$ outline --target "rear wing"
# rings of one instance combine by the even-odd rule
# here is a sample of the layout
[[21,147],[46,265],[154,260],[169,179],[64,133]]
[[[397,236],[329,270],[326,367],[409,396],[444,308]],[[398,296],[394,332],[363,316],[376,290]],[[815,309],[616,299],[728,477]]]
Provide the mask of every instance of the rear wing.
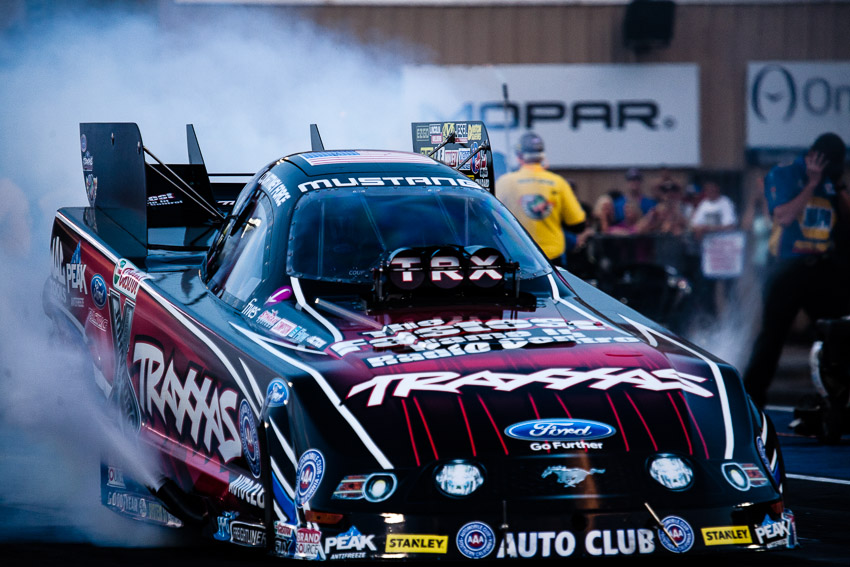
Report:
[[[204,163],[193,125],[186,125],[189,164],[164,164],[144,146],[138,126],[134,123],[80,123],[80,137],[83,174],[89,204],[111,218],[146,248],[194,248],[199,235],[218,225],[228,211],[243,185],[227,181],[213,183]],[[250,176],[254,174],[213,174],[212,177],[239,175]],[[173,227],[183,227],[184,231],[174,231]],[[154,162],[148,163],[146,156]]]
[[463,122],[426,122],[412,123],[413,152],[427,155],[459,171],[492,193],[495,193],[495,184],[492,152],[486,127],[482,121],[467,121]]

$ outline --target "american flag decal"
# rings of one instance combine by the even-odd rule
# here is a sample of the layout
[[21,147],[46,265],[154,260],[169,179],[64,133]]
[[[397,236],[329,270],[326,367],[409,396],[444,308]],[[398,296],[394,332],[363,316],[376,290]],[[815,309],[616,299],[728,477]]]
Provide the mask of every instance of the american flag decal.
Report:
[[354,163],[369,163],[380,162],[385,163],[434,164],[433,160],[423,155],[400,152],[384,151],[365,151],[344,150],[336,151],[314,152],[298,156],[312,166]]

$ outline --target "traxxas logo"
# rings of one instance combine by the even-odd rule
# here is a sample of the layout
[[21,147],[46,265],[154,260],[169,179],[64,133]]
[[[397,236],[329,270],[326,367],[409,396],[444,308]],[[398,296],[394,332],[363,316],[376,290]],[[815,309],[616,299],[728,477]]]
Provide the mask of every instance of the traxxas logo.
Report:
[[461,389],[476,388],[486,388],[507,393],[532,384],[542,384],[547,389],[561,391],[581,385],[598,390],[607,390],[618,385],[657,392],[678,390],[706,398],[713,397],[712,392],[699,385],[708,379],[702,377],[683,373],[671,368],[652,370],[607,367],[585,370],[569,368],[551,368],[528,374],[496,372],[486,370],[463,376],[456,372],[442,371],[379,375],[352,387],[348,394],[348,398],[366,391],[370,392],[366,406],[382,405],[387,395],[404,398],[417,391],[438,392],[460,395]]
[[195,445],[204,447],[209,454],[216,449],[225,463],[241,455],[241,445],[236,416],[238,396],[235,391],[214,386],[214,380],[205,374],[202,368],[191,363],[181,372],[176,369],[173,358],[166,359],[162,348],[150,338],[148,342],[138,339],[133,348],[132,359],[133,365],[138,364],[139,378],[139,389],[143,411],[152,417],[154,409],[167,425],[176,429],[180,435],[188,434]]

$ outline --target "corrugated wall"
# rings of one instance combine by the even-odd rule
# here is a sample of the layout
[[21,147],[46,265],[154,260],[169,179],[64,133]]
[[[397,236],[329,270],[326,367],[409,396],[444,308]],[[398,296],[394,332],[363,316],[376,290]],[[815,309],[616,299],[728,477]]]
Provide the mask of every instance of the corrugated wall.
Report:
[[[813,2],[750,4],[677,4],[673,41],[670,47],[638,55],[623,46],[622,29],[625,5],[504,6],[455,8],[334,6],[303,8],[281,7],[253,9],[268,11],[271,18],[302,18],[339,33],[348,34],[367,44],[410,46],[404,53],[420,63],[455,64],[689,62],[699,63],[701,71],[701,147],[703,168],[710,170],[744,170],[746,64],[755,60],[850,60],[850,2]],[[578,181],[580,193],[588,198],[622,182],[619,172],[566,172]]]

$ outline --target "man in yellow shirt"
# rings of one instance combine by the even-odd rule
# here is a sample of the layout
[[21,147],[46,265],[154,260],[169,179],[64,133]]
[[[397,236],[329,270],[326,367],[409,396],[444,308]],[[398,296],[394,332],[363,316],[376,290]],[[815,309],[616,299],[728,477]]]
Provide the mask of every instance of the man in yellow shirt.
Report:
[[519,170],[501,176],[496,183],[496,195],[522,224],[552,262],[566,267],[566,253],[569,248],[568,243],[575,244],[576,234],[583,230],[586,216],[571,187],[564,178],[545,169],[542,164],[545,158],[543,141],[536,133],[528,132],[521,137],[516,151],[520,164]]

